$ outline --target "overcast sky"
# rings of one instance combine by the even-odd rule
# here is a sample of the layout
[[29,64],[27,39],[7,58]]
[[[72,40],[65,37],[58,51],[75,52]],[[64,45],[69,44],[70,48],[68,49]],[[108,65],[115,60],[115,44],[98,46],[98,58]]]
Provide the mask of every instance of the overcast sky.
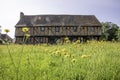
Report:
[[112,22],[120,26],[120,0],[0,0],[0,24],[2,27],[2,33],[4,33],[4,29],[10,29],[10,33],[9,34],[13,39],[15,34],[15,29],[14,27],[20,18],[20,12],[22,12],[26,15],[31,15],[48,14],[66,14],[89,15],[94,15],[98,18],[100,22],[104,21]]

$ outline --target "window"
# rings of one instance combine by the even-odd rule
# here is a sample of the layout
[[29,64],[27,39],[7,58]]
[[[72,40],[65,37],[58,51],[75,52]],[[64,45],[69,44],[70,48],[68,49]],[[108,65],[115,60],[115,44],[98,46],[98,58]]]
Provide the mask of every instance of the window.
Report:
[[91,34],[94,34],[95,29],[96,28],[92,27],[90,29]]
[[73,27],[73,31],[76,32],[77,32],[77,27],[75,27],[77,26]]
[[91,29],[91,32],[94,32],[94,27],[91,27],[90,31]]
[[42,31],[45,31],[45,27],[40,27],[41,32]]
[[55,27],[55,31],[58,32],[60,31],[60,27]]

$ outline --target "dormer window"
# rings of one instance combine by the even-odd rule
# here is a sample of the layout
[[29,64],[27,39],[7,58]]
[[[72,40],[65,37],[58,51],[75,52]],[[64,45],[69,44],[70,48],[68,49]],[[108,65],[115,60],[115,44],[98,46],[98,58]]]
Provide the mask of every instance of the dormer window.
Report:
[[55,31],[58,32],[60,31],[60,27],[55,27]]
[[45,31],[45,27],[40,27],[41,32],[42,31]]
[[73,29],[74,32],[77,32],[77,26],[74,26]]

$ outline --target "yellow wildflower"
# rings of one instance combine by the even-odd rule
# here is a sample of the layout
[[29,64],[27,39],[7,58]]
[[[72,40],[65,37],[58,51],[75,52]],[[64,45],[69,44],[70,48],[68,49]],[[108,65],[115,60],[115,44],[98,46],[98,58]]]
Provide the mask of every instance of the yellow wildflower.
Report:
[[60,54],[60,51],[58,50],[57,49],[56,54]]
[[70,43],[70,40],[67,40],[66,43]]
[[87,55],[82,55],[81,58],[87,58],[89,56]]
[[72,59],[71,61],[72,63],[76,63],[76,59]]
[[25,27],[23,27],[22,30],[24,32],[28,32],[29,30],[29,28]]
[[80,43],[80,40],[78,40],[74,43],[78,43],[76,44]]
[[65,55],[65,59],[66,58],[70,57],[70,55]]
[[69,40],[68,36],[67,38],[66,36],[65,40]]
[[3,30],[7,33],[11,31],[8,29]]
[[65,40],[65,43],[70,43],[70,41],[68,37],[67,37],[63,40]]

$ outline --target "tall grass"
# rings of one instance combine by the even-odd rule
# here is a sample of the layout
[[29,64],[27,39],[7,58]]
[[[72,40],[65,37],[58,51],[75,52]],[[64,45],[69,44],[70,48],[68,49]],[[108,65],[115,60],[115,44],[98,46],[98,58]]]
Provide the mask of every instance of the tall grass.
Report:
[[[19,69],[19,73],[17,75],[16,72],[15,68],[11,62],[11,59],[9,53],[8,55],[8,50],[6,46],[4,45],[0,45],[0,80],[17,80],[15,79],[22,80],[119,80],[120,78],[120,43],[112,42],[102,42],[92,41],[90,42],[78,44],[74,43],[70,43],[62,45],[49,45],[49,46],[45,44],[41,45],[24,45],[24,49],[23,46],[21,45],[9,45],[10,52],[12,56],[13,62],[17,67],[20,59]],[[22,55],[20,58],[21,49],[22,51]],[[18,78],[15,76],[18,75]]]

